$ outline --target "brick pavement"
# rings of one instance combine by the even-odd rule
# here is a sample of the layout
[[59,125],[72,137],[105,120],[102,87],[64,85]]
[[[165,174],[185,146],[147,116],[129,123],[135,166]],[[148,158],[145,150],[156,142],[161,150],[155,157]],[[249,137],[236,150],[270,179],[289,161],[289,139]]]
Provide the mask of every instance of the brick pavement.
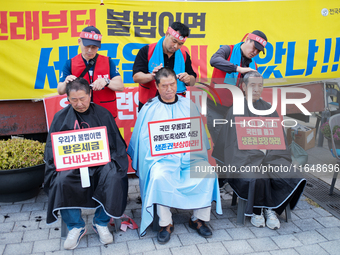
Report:
[[[228,189],[222,195],[223,215],[218,215],[212,211],[210,225],[213,230],[213,237],[208,239],[201,237],[188,226],[188,222],[190,215],[187,211],[173,209],[173,216],[175,224],[175,230],[167,244],[161,246],[157,241],[157,233],[149,229],[144,237],[139,237],[138,231],[129,229],[125,232],[114,233],[114,244],[102,245],[90,226],[94,210],[84,210],[83,215],[89,230],[75,250],[68,251],[63,249],[63,242],[60,238],[60,222],[48,226],[45,221],[46,217],[47,199],[46,195],[41,191],[37,197],[26,201],[13,203],[0,203],[0,255],[21,254],[49,255],[70,254],[76,255],[81,254],[169,254],[211,254],[215,255],[222,254],[290,254],[340,254],[340,221],[323,209],[309,204],[304,196],[292,213],[292,222],[286,223],[280,215],[281,228],[277,230],[253,227],[247,218],[244,226],[236,224],[236,206],[231,206],[230,190]],[[139,226],[141,214],[141,205],[137,199],[139,194],[138,179],[130,175],[129,182],[129,196],[126,214],[132,217]]]

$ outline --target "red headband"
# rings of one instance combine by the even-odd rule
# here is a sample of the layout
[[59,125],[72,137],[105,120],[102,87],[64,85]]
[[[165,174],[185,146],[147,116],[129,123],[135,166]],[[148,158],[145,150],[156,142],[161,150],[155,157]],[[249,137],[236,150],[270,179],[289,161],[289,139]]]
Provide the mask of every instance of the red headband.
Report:
[[100,34],[96,34],[93,30],[90,34],[90,32],[86,32],[82,31],[80,34],[80,38],[93,40],[97,41],[101,41],[102,37],[102,35]]
[[259,43],[265,47],[267,43],[267,41],[259,36],[251,33],[249,33],[248,36],[248,38],[253,40]]
[[187,38],[188,37],[184,37],[182,36],[176,31],[172,28],[170,27],[169,26],[167,32],[169,32],[169,34],[173,36],[177,39],[183,42],[185,42]]

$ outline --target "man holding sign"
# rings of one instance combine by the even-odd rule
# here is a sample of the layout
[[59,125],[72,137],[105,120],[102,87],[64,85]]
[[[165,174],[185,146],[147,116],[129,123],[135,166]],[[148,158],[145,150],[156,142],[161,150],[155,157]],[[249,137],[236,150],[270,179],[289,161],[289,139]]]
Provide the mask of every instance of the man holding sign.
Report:
[[158,235],[158,242],[164,244],[170,240],[170,236],[174,229],[170,207],[184,209],[195,209],[188,225],[204,237],[209,237],[213,234],[205,222],[210,221],[211,201],[216,200],[216,212],[222,214],[217,177],[214,172],[201,172],[194,176],[196,170],[210,167],[208,161],[207,150],[209,143],[197,108],[189,99],[176,95],[177,85],[176,74],[171,68],[163,67],[156,73],[155,78],[159,95],[145,104],[139,114],[129,146],[128,153],[132,159],[132,166],[137,172],[139,179],[142,202],[142,219],[140,229],[141,236],[145,234],[147,228],[153,220],[153,207],[157,205],[157,212],[161,229]]
[[[81,238],[86,232],[85,223],[81,216],[81,209],[96,208],[92,225],[95,232],[99,234],[100,241],[105,244],[113,243],[113,237],[106,226],[112,217],[120,217],[126,208],[128,185],[127,175],[128,163],[125,143],[121,136],[114,119],[110,112],[104,108],[91,102],[91,93],[89,83],[83,78],[78,78],[66,84],[66,91],[70,105],[56,113],[52,122],[46,144],[45,155],[46,167],[45,172],[44,189],[48,195],[48,206],[46,223],[50,224],[57,221],[59,210],[63,220],[68,227],[69,233],[64,244],[64,249],[73,249],[77,247]],[[88,167],[89,174],[82,175],[82,169]],[[106,158],[104,151],[109,152]],[[107,135],[107,139],[102,139]],[[103,129],[103,132],[98,132]]]
[[[247,201],[245,216],[251,216],[251,223],[257,227],[264,227],[265,225],[271,229],[278,229],[281,225],[275,213],[281,214],[288,204],[292,210],[297,203],[306,183],[306,180],[297,176],[294,172],[295,167],[291,165],[291,156],[283,130],[280,119],[276,111],[271,114],[263,116],[256,115],[249,110],[248,101],[257,110],[268,110],[272,106],[260,98],[263,90],[263,76],[254,70],[245,74],[241,84],[242,89],[245,93],[244,104],[244,115],[233,115],[233,106],[229,111],[226,118],[227,123],[223,124],[216,143],[214,147],[213,156],[225,166],[233,170],[226,173],[227,180],[230,185],[238,197]],[[246,125],[247,135],[240,135]],[[253,125],[252,121],[248,121],[249,117],[257,124]],[[258,117],[263,117],[260,122]],[[248,147],[242,149],[243,145]],[[264,127],[261,130],[262,122]],[[281,148],[283,143],[284,149]]]

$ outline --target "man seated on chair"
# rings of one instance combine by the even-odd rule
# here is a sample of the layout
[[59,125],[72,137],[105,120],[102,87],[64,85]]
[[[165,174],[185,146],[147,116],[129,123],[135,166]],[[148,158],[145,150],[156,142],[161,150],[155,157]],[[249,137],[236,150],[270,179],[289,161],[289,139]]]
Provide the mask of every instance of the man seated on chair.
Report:
[[[127,174],[128,162],[126,151],[126,145],[120,134],[115,122],[114,118],[109,111],[101,106],[91,103],[91,91],[88,82],[83,78],[77,78],[66,85],[66,92],[70,105],[56,113],[50,128],[46,144],[45,154],[44,158],[46,163],[44,185],[44,189],[48,195],[48,206],[46,222],[49,224],[57,221],[59,210],[63,221],[66,223],[69,232],[67,238],[64,244],[64,249],[73,249],[77,247],[81,238],[86,232],[85,223],[81,216],[81,209],[96,208],[92,225],[95,232],[99,234],[99,238],[102,243],[107,244],[113,242],[113,236],[109,231],[107,225],[112,217],[120,217],[123,213],[126,207],[128,186]],[[86,188],[82,188],[79,169],[75,169],[63,171],[57,171],[54,162],[51,139],[51,133],[77,129],[92,128],[106,125],[111,161],[105,165],[93,167],[89,167],[90,187]]]
[[155,76],[156,84],[159,94],[144,105],[139,114],[135,125],[133,134],[129,145],[128,152],[132,159],[132,166],[137,172],[139,178],[140,190],[142,201],[142,219],[140,229],[141,235],[145,235],[147,227],[153,222],[153,206],[157,206],[157,212],[161,229],[158,234],[158,242],[164,244],[170,240],[170,236],[174,229],[174,225],[170,208],[189,209],[193,209],[193,214],[189,222],[189,226],[197,231],[201,236],[206,237],[212,236],[212,232],[206,224],[210,219],[211,205],[212,201],[216,200],[216,212],[222,214],[217,175],[214,173],[206,173],[198,174],[197,178],[193,177],[192,172],[196,170],[196,166],[210,166],[208,162],[207,149],[209,145],[203,124],[200,119],[201,130],[203,134],[202,145],[203,149],[199,151],[157,156],[152,156],[149,139],[148,123],[152,121],[170,120],[175,119],[193,117],[200,117],[197,107],[188,99],[184,97],[176,95],[177,85],[176,74],[172,69],[165,67],[157,72]]
[[[269,172],[247,173],[241,169],[254,169],[254,166],[258,166],[260,170],[262,166],[291,166],[291,155],[287,143],[286,137],[283,138],[286,145],[286,150],[240,150],[238,147],[235,120],[236,115],[233,115],[233,107],[228,112],[226,119],[229,122],[223,126],[213,152],[213,157],[227,166],[235,167],[236,171],[226,174],[227,181],[240,199],[247,200],[245,215],[251,217],[251,223],[257,227],[264,227],[265,225],[271,229],[279,229],[280,223],[275,213],[281,214],[288,204],[292,210],[297,203],[302,193],[306,183],[306,180],[293,174],[281,172]],[[242,83],[242,89],[245,93],[244,104],[244,115],[238,115],[242,117],[263,117],[250,112],[248,105],[248,100],[252,100],[253,107],[258,110],[267,110],[272,106],[260,98],[263,90],[263,76],[256,71],[252,71],[245,74]],[[279,117],[276,111],[264,117]],[[230,125],[231,122],[235,124]]]

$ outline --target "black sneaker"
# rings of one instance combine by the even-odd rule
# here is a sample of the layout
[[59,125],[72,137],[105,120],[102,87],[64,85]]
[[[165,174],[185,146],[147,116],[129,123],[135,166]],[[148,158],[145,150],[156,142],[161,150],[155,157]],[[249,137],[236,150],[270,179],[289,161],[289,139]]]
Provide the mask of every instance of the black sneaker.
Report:
[[189,227],[193,229],[197,230],[198,234],[202,236],[207,238],[212,236],[212,232],[206,224],[205,222],[199,219],[193,221],[190,219],[189,223]]
[[161,227],[160,231],[158,232],[157,239],[160,244],[164,244],[168,242],[170,240],[170,236],[171,234],[174,230],[174,226],[171,224],[169,224],[169,225],[165,227]]

